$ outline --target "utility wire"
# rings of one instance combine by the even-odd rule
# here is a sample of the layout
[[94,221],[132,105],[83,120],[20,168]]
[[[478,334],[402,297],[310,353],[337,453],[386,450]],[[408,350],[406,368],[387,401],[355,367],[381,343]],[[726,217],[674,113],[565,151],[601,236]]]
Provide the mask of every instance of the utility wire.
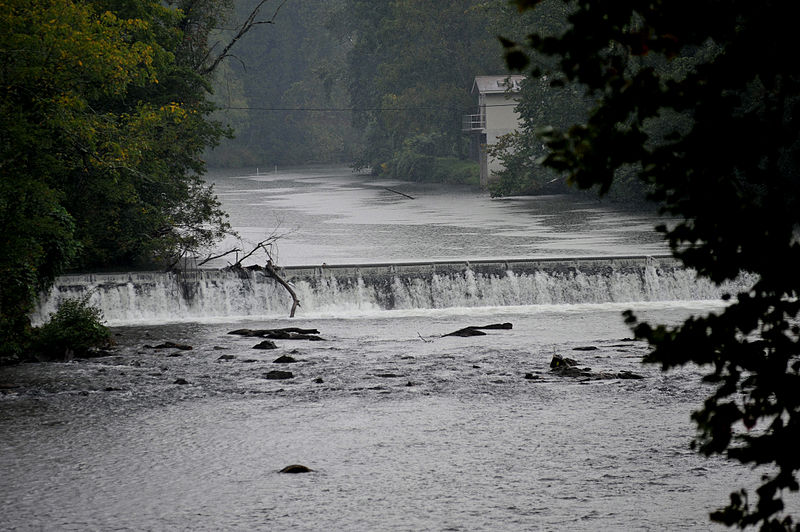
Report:
[[[447,110],[463,112],[465,110],[460,108],[440,107],[433,106],[429,107],[422,106],[418,107],[386,107],[364,108],[326,107],[297,107],[293,108],[271,107],[234,107],[220,107],[216,110],[234,110],[257,111],[283,111],[290,112],[294,111],[315,112],[355,112],[378,111],[405,111],[428,110]],[[499,104],[487,105],[483,107],[514,107],[518,104],[515,103],[511,104]]]

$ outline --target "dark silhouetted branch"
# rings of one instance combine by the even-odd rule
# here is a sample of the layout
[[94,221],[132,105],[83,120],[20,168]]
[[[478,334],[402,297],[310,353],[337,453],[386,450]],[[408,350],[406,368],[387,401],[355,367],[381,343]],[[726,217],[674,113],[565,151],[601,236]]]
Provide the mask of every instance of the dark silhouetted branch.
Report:
[[262,20],[256,20],[261,8],[270,0],[261,0],[252,10],[245,21],[239,28],[234,36],[225,46],[218,56],[211,61],[209,65],[201,69],[201,74],[206,75],[214,71],[221,62],[226,58],[231,56],[230,51],[238,41],[256,25],[267,24],[273,24],[280,10],[288,0],[282,0],[277,7],[270,18]]
[[405,197],[413,200],[415,198],[411,196],[393,189],[387,187],[383,187],[387,190],[394,193]]
[[290,318],[294,318],[296,309],[301,304],[296,294],[290,284],[285,281],[277,272],[273,266],[271,261],[268,260],[265,266],[265,271],[271,275],[279,284],[285,288],[292,298],[293,302],[290,312]]

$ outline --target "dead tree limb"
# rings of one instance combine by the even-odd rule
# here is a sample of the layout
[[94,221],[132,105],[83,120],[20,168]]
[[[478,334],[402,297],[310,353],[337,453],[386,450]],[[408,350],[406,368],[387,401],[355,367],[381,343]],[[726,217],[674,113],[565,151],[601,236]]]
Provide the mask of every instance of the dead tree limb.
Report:
[[206,258],[196,264],[198,267],[203,265],[213,260],[224,257],[228,255],[233,253],[237,253],[243,250],[239,248],[233,248],[231,249],[216,255],[209,254]]
[[[271,250],[277,241],[284,236],[273,231],[268,237],[253,245],[251,250],[238,259],[236,263],[231,266],[236,267],[242,267],[243,261],[250,257],[260,250],[264,251],[269,261],[272,261],[273,257]],[[243,251],[241,250],[233,250],[236,251]]]
[[290,313],[290,318],[294,318],[296,309],[300,304],[300,302],[292,287],[280,276],[274,268],[271,261],[267,261],[265,267],[265,271],[272,277],[282,286],[285,288],[292,298],[293,302]]
[[387,190],[394,193],[405,197],[413,200],[415,198],[411,196],[388,187],[383,187]]
[[262,249],[270,239],[266,239],[268,240],[261,241],[248,252],[239,259],[238,258],[237,262],[233,265],[241,267],[243,261],[251,256],[260,249]]
[[237,42],[239,40],[256,25],[265,24],[273,24],[279,12],[288,0],[282,0],[277,7],[269,19],[261,20],[256,20],[260,10],[268,0],[260,0],[250,13],[245,21],[239,28],[237,32],[234,36],[225,46],[218,56],[211,61],[208,65],[202,69],[201,74],[206,75],[214,71],[221,62],[230,55],[230,51]]

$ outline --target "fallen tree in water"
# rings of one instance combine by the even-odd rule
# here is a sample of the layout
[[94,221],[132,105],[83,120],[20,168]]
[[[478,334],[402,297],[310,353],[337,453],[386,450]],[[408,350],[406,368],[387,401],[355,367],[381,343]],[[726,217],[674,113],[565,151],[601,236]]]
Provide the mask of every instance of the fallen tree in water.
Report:
[[[237,261],[227,266],[224,270],[241,272],[246,269],[249,270],[262,271],[274,279],[288,292],[292,299],[292,305],[290,311],[290,318],[294,317],[298,306],[300,306],[300,301],[291,285],[282,278],[273,265],[273,255],[272,251],[277,241],[282,236],[274,233],[263,240],[255,244],[249,252],[238,258],[238,253],[242,249],[234,248],[224,253],[208,258],[199,264],[203,264],[212,258],[216,259],[233,253],[237,253]],[[267,259],[264,267],[256,265],[244,267],[242,263],[261,249],[266,255]]]
[[276,271],[272,264],[271,260],[268,260],[264,270],[282,286],[283,286],[290,295],[293,301],[289,317],[292,318],[295,316],[296,309],[300,304],[298,297],[293,289]]

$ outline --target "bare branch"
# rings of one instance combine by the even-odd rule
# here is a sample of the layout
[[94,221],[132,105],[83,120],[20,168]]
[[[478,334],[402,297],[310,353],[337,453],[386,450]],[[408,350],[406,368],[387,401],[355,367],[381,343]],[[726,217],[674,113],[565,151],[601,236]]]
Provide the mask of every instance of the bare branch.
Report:
[[285,288],[292,298],[293,302],[290,312],[290,318],[293,318],[297,307],[300,306],[300,302],[296,294],[290,284],[285,281],[275,270],[270,259],[265,265],[265,269],[279,284]]
[[279,237],[274,235],[270,235],[269,237],[259,242],[246,254],[237,261],[234,265],[235,266],[241,267],[242,262],[257,252],[258,250],[263,249],[269,258],[271,257],[268,247],[269,246],[276,241]]
[[386,190],[405,197],[413,200],[415,198],[411,196],[401,192],[388,187],[384,187],[385,189]]
[[221,258],[233,253],[237,253],[243,250],[239,248],[233,248],[217,255],[213,255],[209,254],[206,258],[196,264],[198,267],[203,265],[213,260]]
[[[273,265],[273,247],[277,241],[285,235],[277,233],[276,228],[268,237],[255,244],[250,251],[236,261],[236,263],[229,266],[230,270],[243,270],[242,262],[254,255],[258,250],[263,250],[267,257],[266,263],[263,269],[265,273],[277,281],[290,295],[293,302],[290,313],[290,318],[294,318],[297,307],[300,306],[300,302],[291,284],[287,282],[282,278]],[[221,254],[217,258],[231,253],[241,251],[240,249],[235,249]]]
[[271,18],[263,20],[256,20],[260,10],[269,0],[261,0],[253,9],[244,22],[239,28],[236,34],[228,43],[214,60],[208,66],[201,68],[201,74],[206,75],[214,71],[221,62],[230,55],[230,51],[239,39],[240,39],[256,25],[265,24],[273,24],[279,12],[283,6],[289,0],[282,0],[275,10]]

